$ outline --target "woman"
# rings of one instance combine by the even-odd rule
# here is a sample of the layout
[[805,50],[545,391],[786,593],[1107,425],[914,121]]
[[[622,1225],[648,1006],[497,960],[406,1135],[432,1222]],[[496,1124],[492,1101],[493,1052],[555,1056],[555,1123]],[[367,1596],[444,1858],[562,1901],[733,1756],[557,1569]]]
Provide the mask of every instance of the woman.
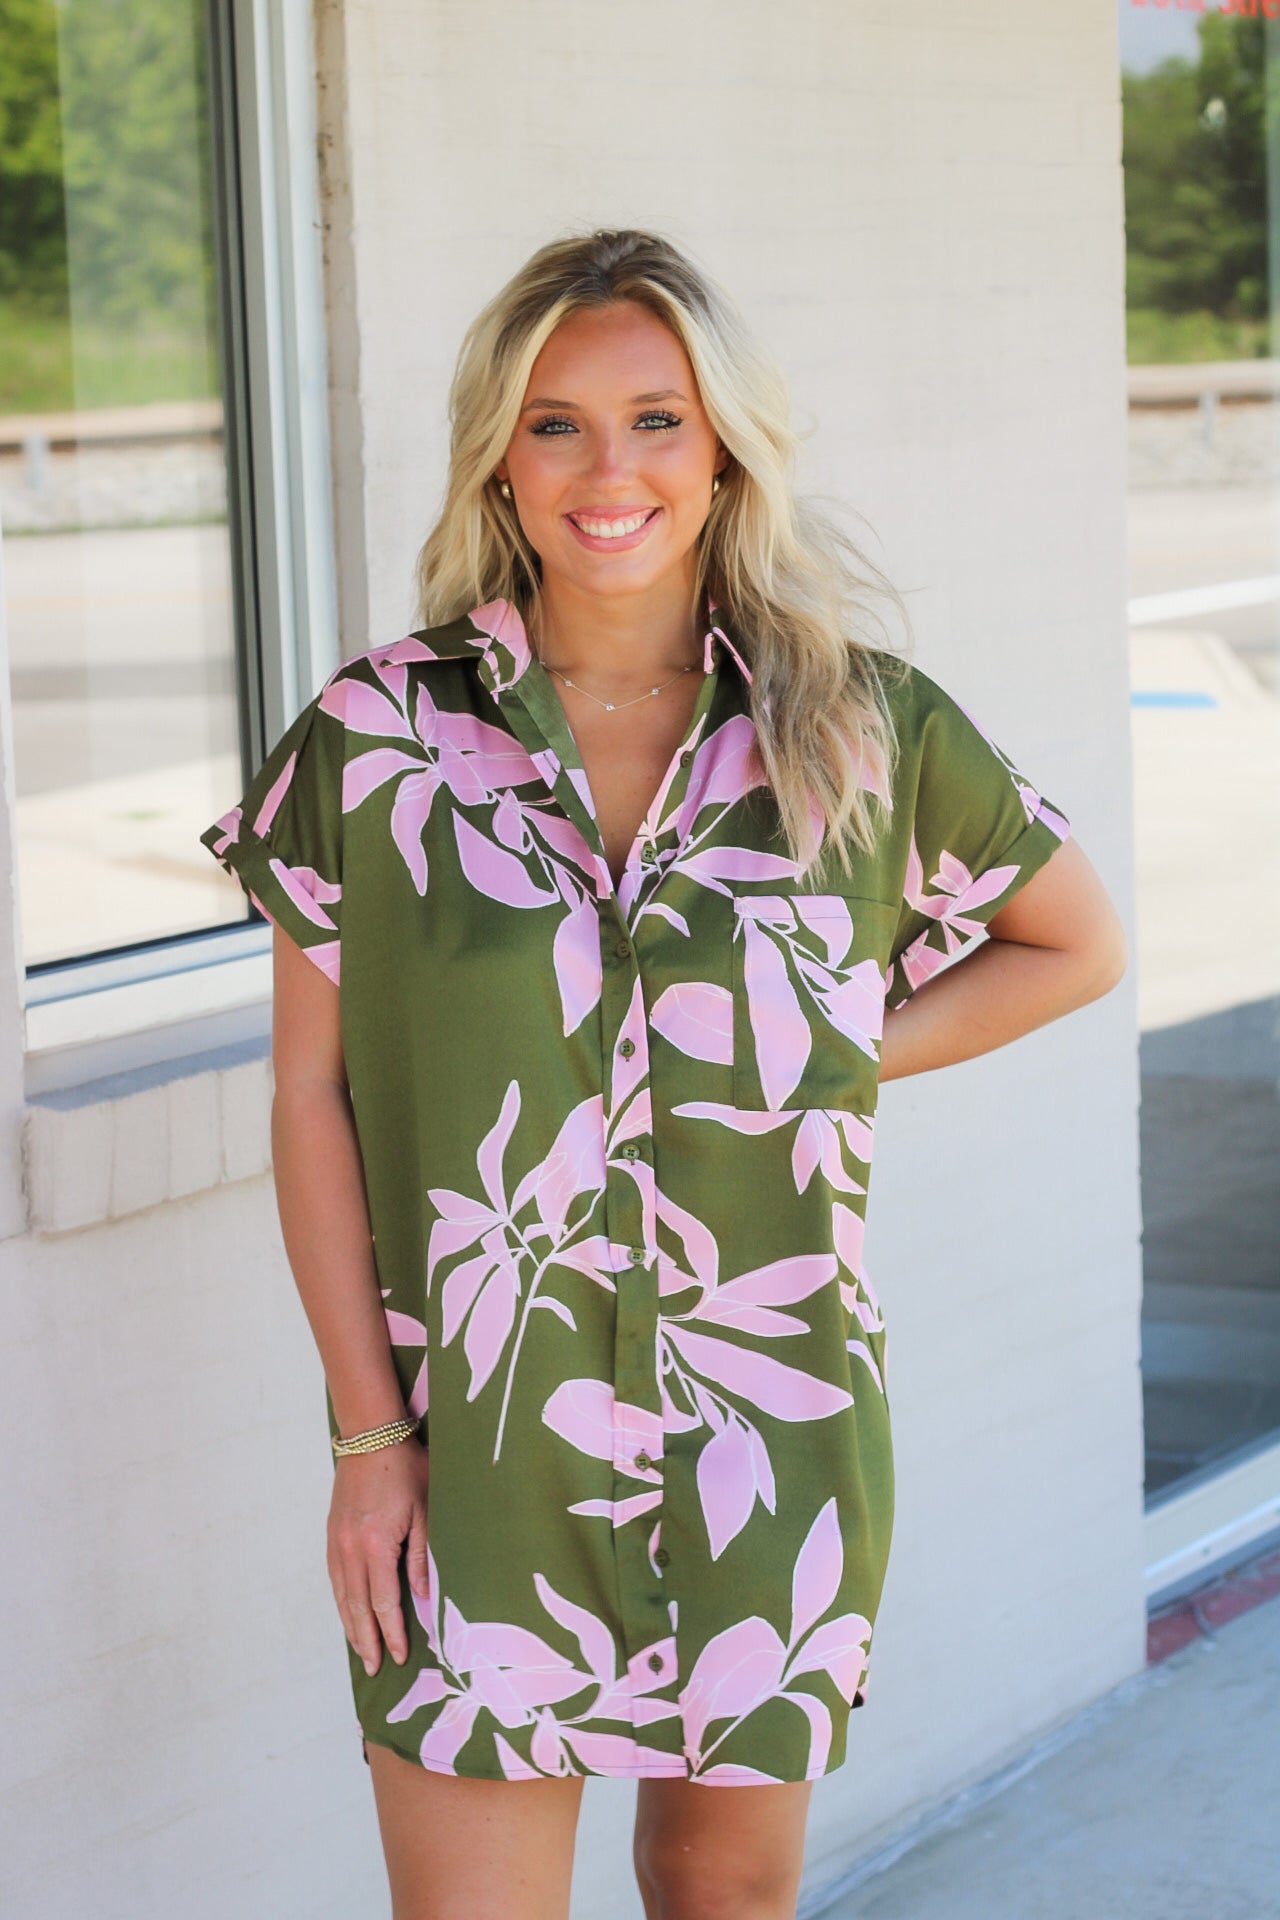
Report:
[[722,293],[663,238],[629,230],[564,240],[537,253],[472,325],[454,379],[448,496],[420,557],[421,630],[345,663],[282,737],[239,806],[202,837],[275,923],[274,1172],[287,1251],[323,1362],[336,1463],[327,1552],[397,1917],[565,1914],[582,1780],[588,1774],[639,1779],[634,1864],[648,1915],[793,1915],[811,1781],[843,1763],[850,1706],[860,1704],[893,1516],[882,1316],[859,1255],[878,1083],[986,1052],[1107,992],[1126,965],[1117,915],[1065,822],[939,685],[858,632],[867,583],[850,544],[794,497],[785,389]]

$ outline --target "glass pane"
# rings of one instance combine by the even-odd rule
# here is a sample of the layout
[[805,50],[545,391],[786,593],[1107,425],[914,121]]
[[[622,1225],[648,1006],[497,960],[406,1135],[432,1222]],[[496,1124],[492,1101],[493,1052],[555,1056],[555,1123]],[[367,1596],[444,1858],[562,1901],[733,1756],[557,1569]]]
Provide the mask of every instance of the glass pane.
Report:
[[1260,16],[1136,8],[1121,0],[1130,404],[1129,582],[1137,852],[1144,1240],[1143,1359],[1149,1496],[1212,1469],[1280,1431],[1280,364],[1276,187],[1280,184],[1280,27]]
[[243,919],[244,899],[195,841],[240,779],[233,606],[210,186],[209,95],[202,5],[189,0],[0,0],[6,95],[0,126],[0,510],[13,694],[22,926],[28,965]]

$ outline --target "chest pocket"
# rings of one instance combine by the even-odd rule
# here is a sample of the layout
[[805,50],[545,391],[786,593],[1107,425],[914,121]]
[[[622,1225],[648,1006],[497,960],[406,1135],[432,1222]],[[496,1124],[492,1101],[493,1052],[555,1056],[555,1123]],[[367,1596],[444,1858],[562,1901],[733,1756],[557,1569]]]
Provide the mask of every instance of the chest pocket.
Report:
[[897,917],[895,908],[877,900],[834,894],[756,895],[735,895],[732,956],[734,1106],[750,1110],[843,1109],[870,1114],[876,1103],[887,962]]

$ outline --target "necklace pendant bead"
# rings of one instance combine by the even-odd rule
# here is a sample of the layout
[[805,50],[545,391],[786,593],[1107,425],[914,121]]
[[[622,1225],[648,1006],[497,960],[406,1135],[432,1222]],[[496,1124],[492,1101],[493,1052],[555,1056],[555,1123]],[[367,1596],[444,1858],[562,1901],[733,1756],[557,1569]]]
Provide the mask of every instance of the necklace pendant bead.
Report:
[[615,703],[604,702],[605,710],[610,711],[614,710]]

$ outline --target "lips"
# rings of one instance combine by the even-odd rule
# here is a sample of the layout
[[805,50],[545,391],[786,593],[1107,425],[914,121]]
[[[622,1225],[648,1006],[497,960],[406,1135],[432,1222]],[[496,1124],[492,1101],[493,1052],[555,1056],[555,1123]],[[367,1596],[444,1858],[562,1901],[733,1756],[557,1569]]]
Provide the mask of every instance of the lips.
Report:
[[648,540],[663,511],[660,507],[626,506],[600,511],[581,510],[564,515],[564,521],[575,543],[581,548],[595,555],[620,555],[632,552]]
[[625,539],[641,530],[660,509],[652,507],[611,508],[607,513],[584,510],[570,513],[566,516],[579,532],[594,540],[609,541]]

